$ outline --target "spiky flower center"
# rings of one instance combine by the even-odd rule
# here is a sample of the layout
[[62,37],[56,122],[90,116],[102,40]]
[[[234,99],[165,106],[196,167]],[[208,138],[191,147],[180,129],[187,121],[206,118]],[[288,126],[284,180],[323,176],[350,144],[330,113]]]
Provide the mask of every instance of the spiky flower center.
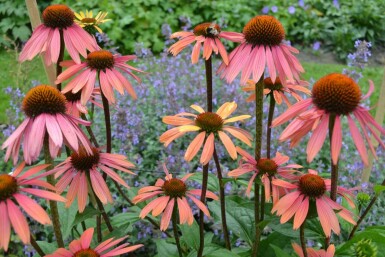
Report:
[[326,190],[326,186],[324,181],[320,176],[313,174],[306,174],[301,177],[299,181],[299,188],[302,194],[303,194],[310,197],[318,198],[322,196],[325,192]]
[[243,32],[246,42],[253,45],[276,46],[280,44],[285,37],[285,33],[284,29],[282,25],[275,17],[267,15],[259,15],[261,16],[256,16],[249,21],[244,27]]
[[96,23],[96,19],[95,18],[91,18],[88,17],[84,18],[81,20],[82,23],[87,25],[94,24]]
[[7,174],[1,174],[0,177],[0,201],[3,201],[9,198],[15,193],[17,192],[18,188],[17,181],[14,177]]
[[112,53],[108,51],[104,50],[98,50],[100,51],[95,51],[88,54],[87,59],[87,63],[90,68],[98,70],[104,70],[108,68],[109,69],[113,68],[114,64],[114,59]]
[[22,109],[28,117],[35,117],[43,113],[53,114],[62,113],[66,113],[66,99],[64,95],[60,91],[55,88],[51,86],[45,85],[40,85],[33,88],[28,92],[23,100],[22,105]]
[[199,127],[204,131],[208,133],[220,131],[222,129],[224,121],[218,114],[211,112],[205,112],[198,115],[195,120],[195,124]]
[[377,245],[374,243],[369,239],[362,239],[362,240],[356,243],[354,247],[355,257],[368,257],[366,256],[376,257],[378,252]]
[[257,165],[258,170],[263,174],[267,174],[270,176],[272,176],[276,174],[278,169],[278,166],[275,161],[272,160],[267,158],[262,158],[258,160]]
[[74,257],[99,257],[100,255],[95,251],[91,249],[84,249],[80,250],[74,254]]
[[51,28],[55,28],[64,29],[71,26],[74,22],[74,20],[75,16],[73,12],[68,6],[60,4],[56,4],[58,5],[52,5],[47,7],[43,12],[42,16],[45,27],[46,26]]
[[82,171],[87,171],[94,167],[94,165],[98,164],[100,159],[100,154],[98,149],[94,147],[90,148],[92,149],[92,154],[89,154],[84,147],[80,147],[78,151],[79,152],[73,152],[71,155],[71,163],[73,167],[77,170]]
[[168,180],[165,181],[162,187],[166,195],[173,197],[184,197],[186,193],[187,189],[186,185],[182,180],[175,178]]
[[264,88],[269,89],[272,91],[276,90],[277,91],[281,91],[283,88],[282,84],[279,78],[276,78],[275,82],[273,83],[271,78],[269,77],[264,79]]
[[361,97],[361,92],[359,87],[354,80],[343,74],[332,73],[318,80],[314,85],[312,91],[312,95],[313,103],[320,109],[324,110],[329,113],[333,113],[339,115],[345,115],[350,113],[356,109],[359,104]]
[[218,36],[218,35],[220,32],[221,31],[220,26],[214,23],[202,23],[193,28],[193,32],[195,36],[201,36],[210,37],[212,38]]
[[68,102],[73,102],[80,101],[81,97],[81,90],[76,93],[75,94],[70,91],[64,94],[65,97]]

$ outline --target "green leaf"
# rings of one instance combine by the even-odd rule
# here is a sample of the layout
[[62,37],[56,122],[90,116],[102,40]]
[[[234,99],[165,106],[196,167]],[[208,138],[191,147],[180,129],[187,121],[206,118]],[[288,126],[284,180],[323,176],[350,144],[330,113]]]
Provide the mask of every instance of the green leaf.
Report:
[[154,257],[179,257],[177,246],[174,244],[169,243],[165,240],[159,239],[157,240],[155,240],[155,241],[157,248],[157,255]]
[[288,254],[280,248],[272,244],[270,244],[270,247],[272,247],[274,251],[276,256],[279,257],[290,257],[290,255]]
[[381,192],[385,191],[385,186],[381,185],[375,185],[373,189],[375,190],[373,191],[377,194],[380,194]]
[[277,232],[274,232],[270,234],[269,233],[268,237],[261,241],[259,247],[258,252],[258,256],[271,257],[276,257],[275,249],[271,246],[273,244],[281,249],[290,248],[291,250],[291,240],[292,238],[285,236]]
[[14,38],[22,40],[27,40],[29,37],[31,33],[30,29],[26,26],[24,25],[19,27],[15,27],[12,29],[12,33],[14,37]]
[[68,239],[69,236],[71,232],[72,226],[76,217],[78,211],[78,207],[77,200],[75,200],[69,208],[66,208],[64,203],[58,203],[58,212],[59,212],[61,228],[64,240]]
[[94,207],[87,206],[84,211],[83,213],[77,213],[74,221],[73,222],[71,227],[73,227],[79,224],[84,221],[93,217],[98,214],[100,214],[100,211],[93,208]]
[[[219,186],[217,177],[213,174],[208,174],[208,190],[209,190],[213,192],[218,192],[219,190]],[[195,176],[191,176],[190,179],[191,180],[198,181],[196,182],[202,183],[202,176],[197,176],[193,175]]]
[[[251,247],[253,243],[253,239],[255,231],[254,222],[255,224],[254,217],[254,212],[250,209],[242,207],[241,205],[233,201],[228,200],[226,205],[226,209],[227,223],[229,228],[234,234],[242,239]],[[219,219],[221,216],[220,204],[216,201],[214,202],[210,202],[208,203],[210,211]]]
[[[239,257],[239,255],[228,250],[227,249],[215,244],[205,244],[205,246],[203,252],[203,256],[208,257]],[[188,257],[193,257],[197,256],[197,252],[195,251],[193,251],[189,253]]]
[[[37,241],[37,243],[43,251],[46,254],[50,254],[57,250],[58,246],[57,248],[57,244],[56,242],[50,243],[49,243],[45,241]],[[34,257],[40,256],[39,254],[35,254]]]
[[197,250],[199,249],[200,244],[199,227],[196,221],[194,220],[193,224],[191,226],[187,224],[183,224],[179,225],[180,230],[181,230],[182,234],[181,241],[182,239],[185,243],[185,244],[194,249]]

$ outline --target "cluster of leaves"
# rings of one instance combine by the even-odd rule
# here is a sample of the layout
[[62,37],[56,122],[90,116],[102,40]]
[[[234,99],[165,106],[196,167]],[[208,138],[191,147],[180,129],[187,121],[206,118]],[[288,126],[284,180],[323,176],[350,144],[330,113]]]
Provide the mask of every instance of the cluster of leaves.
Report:
[[[259,10],[261,14],[265,12],[278,18],[283,24],[287,32],[287,39],[293,42],[307,46],[319,41],[342,59],[346,58],[346,54],[352,50],[351,42],[361,38],[371,42],[375,45],[379,45],[385,42],[385,29],[382,25],[385,21],[385,2],[381,0],[338,1],[301,0],[297,2],[274,0],[267,4],[263,1],[252,1],[242,0],[233,2],[229,1],[194,1],[187,3],[183,1],[138,0],[134,1],[105,1],[91,0],[87,1],[65,0],[57,0],[53,3],[63,3],[69,5],[76,11],[88,10],[101,11],[110,11],[109,16],[112,20],[103,26],[109,31],[109,36],[122,49],[126,52],[132,52],[136,42],[144,42],[145,47],[149,47],[156,53],[161,52],[164,46],[164,42],[160,27],[165,23],[170,24],[172,31],[178,30],[182,27],[188,27],[193,26],[203,21],[216,22],[228,30],[235,31],[242,31],[243,26]],[[22,0],[0,2],[0,29],[2,33],[14,40],[26,40],[30,34],[29,21]],[[38,1],[39,7],[42,11],[47,6],[48,1]],[[0,44],[5,44],[4,39],[0,39]]]

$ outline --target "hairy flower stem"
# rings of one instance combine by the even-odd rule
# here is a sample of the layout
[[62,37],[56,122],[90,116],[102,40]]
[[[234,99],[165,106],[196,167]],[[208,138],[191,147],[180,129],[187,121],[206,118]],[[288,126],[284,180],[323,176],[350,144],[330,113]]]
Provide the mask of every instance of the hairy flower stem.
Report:
[[172,214],[172,221],[173,231],[177,247],[179,255],[179,257],[183,257],[182,249],[180,243],[179,235],[178,230],[178,215],[177,217],[178,209],[177,204],[174,204],[174,206]]
[[214,155],[213,153],[215,164],[217,169],[217,173],[219,185],[220,202],[221,208],[221,214],[222,226],[226,248],[231,251],[231,243],[228,231],[227,224],[226,214],[225,197],[225,185],[222,180],[222,172],[217,154],[215,147],[214,148]]
[[[200,210],[199,215],[199,227],[200,241],[200,245],[198,250],[197,257],[202,257],[204,248],[204,233],[205,235],[204,226],[204,215],[203,211]],[[205,204],[206,198],[207,187],[208,179],[208,164],[207,164],[203,166],[202,177],[202,190],[201,197],[200,199],[203,204]]]
[[308,256],[306,249],[306,243],[304,234],[305,226],[306,221],[304,221],[302,225],[300,227],[300,240],[303,253],[303,256],[306,257]]
[[[64,247],[64,243],[62,235],[60,221],[58,209],[56,201],[50,200],[49,202],[51,213],[54,232],[57,242],[59,248],[63,248]],[[44,140],[44,149],[45,163],[51,165],[46,168],[47,172],[53,168],[53,160],[51,156],[49,148],[48,136],[46,133]],[[54,175],[50,175],[48,176],[47,177],[47,182],[54,186],[55,186],[55,180]]]
[[112,146],[111,127],[111,120],[110,115],[109,104],[107,99],[104,94],[102,90],[101,91],[102,100],[103,106],[105,119],[106,137],[106,146],[107,144],[106,151],[107,153],[111,153]]
[[[59,64],[63,61],[64,55],[64,41],[63,30],[61,29],[59,29],[60,37],[60,50],[59,55],[56,66],[56,77],[58,77],[62,72],[62,66]],[[61,91],[61,83],[60,83],[56,85],[56,86],[59,91]]]
[[[379,195],[380,194],[375,194],[370,202],[360,217],[356,224],[353,228],[350,234],[348,240],[352,239],[356,231],[373,206],[375,203]],[[385,178],[381,184],[383,186],[385,186]]]
[[272,93],[270,95],[270,102],[268,114],[267,131],[266,151],[267,158],[271,159],[271,138],[272,130],[271,126],[274,114],[275,105],[275,101],[276,102]]
[[[207,110],[208,112],[212,112],[212,63],[211,56],[209,59],[205,61],[206,79],[207,91],[206,89],[207,99]],[[200,210],[199,214],[200,244],[197,255],[197,257],[202,257],[204,248],[204,215],[203,211]],[[206,201],[206,197],[208,178],[208,162],[207,164],[203,166],[202,177],[202,188],[200,200],[204,205]]]
[[[261,157],[262,140],[263,124],[263,99],[264,95],[263,93],[264,85],[263,81],[264,77],[263,73],[261,77],[255,87],[255,93],[256,97],[255,104],[255,119],[256,117],[255,124],[255,160],[258,161]],[[255,220],[255,229],[256,233],[255,236],[255,240],[253,246],[252,256],[257,256],[261,235],[261,230],[259,226],[260,218],[260,193],[259,195],[260,188],[257,177],[254,182],[255,192],[254,202],[255,206],[254,208]]]
[[[99,146],[99,144],[98,144],[95,136],[91,127],[92,126],[85,126],[88,133],[90,137],[90,141],[94,144],[94,146],[98,148]],[[81,116],[82,119],[86,121],[87,121],[87,119],[86,115],[82,113]]]
[[37,243],[33,237],[34,236],[30,235],[30,242],[33,247],[36,251],[41,257],[44,256],[45,256],[45,254],[43,250],[41,248]]

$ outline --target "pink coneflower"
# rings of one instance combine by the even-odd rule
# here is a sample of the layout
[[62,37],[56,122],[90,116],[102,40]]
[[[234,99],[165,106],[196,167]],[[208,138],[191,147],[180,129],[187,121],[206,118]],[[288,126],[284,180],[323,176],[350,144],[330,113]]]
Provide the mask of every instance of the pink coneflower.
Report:
[[103,153],[96,148],[92,146],[92,154],[87,153],[84,148],[79,148],[79,152],[74,152],[63,162],[55,167],[56,172],[55,177],[57,178],[62,175],[62,176],[56,185],[58,192],[62,193],[69,184],[69,190],[68,188],[66,207],[70,207],[77,195],[79,212],[82,213],[85,209],[88,197],[88,188],[91,188],[103,204],[112,203],[113,201],[110,191],[105,181],[100,173],[102,171],[115,181],[127,188],[129,188],[125,181],[115,172],[111,169],[116,169],[131,174],[135,174],[128,169],[135,166],[127,160],[125,156],[117,154]]
[[[324,249],[316,250],[312,248],[306,248],[307,253],[308,257],[334,257],[335,250],[335,246],[332,244],[331,244],[326,251]],[[299,257],[304,257],[303,251],[301,247],[297,244],[296,243],[292,243],[292,247]]]
[[[304,93],[310,96],[311,92],[308,88],[306,88],[309,84],[308,82],[301,80],[297,83],[292,84],[291,82],[287,82],[284,86],[281,82],[279,78],[276,78],[275,82],[273,83],[270,77],[264,79],[264,95],[269,95],[274,97],[276,103],[280,105],[284,101],[290,108],[291,104],[287,97],[287,93],[288,94],[294,97],[297,102],[303,100],[301,96],[297,93]],[[254,92],[245,100],[248,102],[255,101],[255,89],[256,83],[252,80],[247,80],[247,86],[243,87],[242,90],[248,92],[246,91],[250,91]]]
[[[64,94],[64,95],[67,101],[66,104],[66,109],[67,109],[66,113],[78,118],[79,118],[81,114],[87,114],[88,112],[87,107],[81,104],[80,100],[81,98],[81,91],[80,91],[75,94],[74,95],[71,91]],[[98,97],[100,98],[100,90],[97,88],[95,88],[91,96],[90,101],[92,103],[96,106],[103,108],[102,104],[95,99]]]
[[45,64],[50,65],[57,62],[59,56],[61,44],[61,33],[64,39],[64,44],[70,56],[76,63],[80,63],[79,53],[85,58],[87,55],[87,51],[95,51],[99,48],[94,37],[90,35],[78,25],[74,21],[75,16],[72,10],[65,5],[58,4],[49,6],[42,13],[43,23],[34,30],[30,39],[28,40],[19,56],[19,61],[32,60],[36,55],[40,53],[44,54]]
[[60,248],[51,254],[45,255],[45,257],[108,257],[119,256],[126,253],[132,252],[143,246],[142,244],[130,246],[126,243],[118,245],[125,240],[128,236],[121,238],[117,239],[111,238],[101,243],[95,247],[91,247],[91,244],[94,232],[94,228],[89,228],[81,235],[80,239],[74,240],[69,244],[69,250],[64,248]]
[[229,62],[228,55],[226,50],[224,46],[220,40],[222,38],[229,40],[233,42],[240,42],[243,40],[243,36],[241,33],[221,31],[220,26],[214,23],[203,23],[196,26],[193,30],[193,32],[183,31],[177,32],[172,34],[169,38],[180,38],[180,40],[171,46],[171,47],[167,50],[175,56],[177,55],[185,48],[191,43],[196,42],[191,55],[191,59],[193,64],[197,63],[199,58],[201,48],[203,43],[203,59],[208,60],[211,56],[213,51],[216,54],[220,54],[226,66]]
[[295,164],[291,164],[284,166],[282,165],[289,161],[289,157],[277,152],[275,157],[271,159],[267,158],[262,158],[257,161],[248,153],[244,150],[237,146],[237,152],[243,157],[238,168],[229,172],[228,175],[231,177],[238,177],[249,172],[253,172],[253,174],[249,181],[248,186],[246,191],[246,195],[250,196],[251,189],[256,176],[260,175],[261,180],[264,185],[265,193],[265,200],[269,203],[272,195],[273,199],[273,204],[277,202],[280,196],[280,192],[279,187],[270,182],[276,179],[277,175],[286,179],[292,180],[297,178],[299,174],[293,174],[300,172],[294,169],[301,168],[303,166]]
[[[276,212],[278,216],[281,216],[281,223],[284,223],[288,221],[294,216],[293,227],[294,230],[298,229],[305,220],[308,214],[309,208],[314,208],[314,204],[317,210],[318,216],[326,237],[330,237],[332,229],[336,235],[340,234],[340,226],[336,214],[355,226],[356,223],[353,218],[353,214],[343,207],[329,198],[325,193],[330,190],[330,179],[324,179],[318,175],[317,171],[311,170],[309,168],[309,173],[301,176],[296,182],[292,183],[277,179],[271,182],[275,185],[293,191],[287,194],[278,201],[274,206],[272,210],[272,214]],[[338,187],[336,191],[346,198],[345,191]]]
[[37,188],[36,187],[44,188],[55,191],[55,187],[40,179],[54,173],[53,171],[47,172],[34,176],[35,175],[49,166],[45,164],[33,167],[21,174],[26,164],[23,161],[11,174],[0,174],[0,249],[8,250],[11,233],[11,225],[16,233],[24,244],[29,244],[30,240],[30,232],[28,224],[24,214],[20,211],[19,207],[25,211],[31,218],[44,225],[51,224],[51,220],[45,210],[35,201],[24,194],[31,194],[38,197],[54,201],[58,201],[65,202],[64,198],[52,192]]
[[[170,125],[178,126],[167,131],[160,136],[160,140],[166,147],[174,140],[182,136],[187,132],[199,132],[199,133],[190,144],[187,149],[184,157],[186,161],[191,161],[194,156],[198,153],[204,142],[205,142],[200,160],[201,164],[207,164],[213,155],[215,137],[220,138],[231,158],[236,159],[237,155],[236,147],[229,137],[225,132],[229,133],[243,142],[250,146],[252,137],[249,133],[242,129],[231,126],[224,125],[231,122],[239,121],[252,117],[249,115],[241,115],[227,119],[235,110],[238,105],[234,102],[226,102],[218,109],[216,113],[212,112],[206,112],[199,106],[195,105],[191,105],[192,108],[199,113],[198,115],[190,113],[181,113],[174,116],[166,116],[163,118],[163,122]],[[190,119],[182,116],[194,117]]]
[[243,39],[241,44],[232,51],[229,57],[230,61],[228,66],[224,62],[219,68],[218,73],[222,73],[220,78],[225,78],[230,84],[241,71],[241,84],[244,85],[251,76],[253,81],[259,81],[267,66],[271,79],[274,83],[278,74],[281,82],[285,84],[287,79],[291,82],[300,81],[299,73],[304,72],[303,68],[297,59],[292,53],[298,53],[298,50],[288,45],[283,41],[285,37],[285,32],[283,26],[277,19],[272,16],[266,15],[259,15],[251,19],[245,26],[242,33]]
[[368,157],[365,142],[352,116],[356,118],[359,123],[368,145],[375,157],[377,156],[368,132],[370,132],[381,145],[385,149],[385,145],[381,140],[377,133],[385,134],[385,130],[378,124],[369,113],[367,108],[360,105],[361,101],[366,99],[373,93],[374,87],[372,80],[369,82],[370,88],[368,93],[362,97],[359,87],[352,79],[345,75],[334,73],[322,78],[315,83],[312,90],[312,97],[297,103],[291,107],[284,113],[275,119],[272,124],[273,127],[280,125],[296,117],[282,133],[280,137],[281,141],[291,140],[291,147],[296,146],[299,142],[308,132],[313,131],[307,146],[307,159],[310,163],[320,150],[326,138],[330,122],[334,120],[334,127],[332,132],[331,153],[333,164],[337,164],[342,144],[342,132],[341,119],[344,115],[347,117],[351,135],[359,153],[365,165],[368,165]]
[[21,142],[23,139],[23,149],[24,159],[27,164],[37,160],[42,149],[45,138],[47,138],[49,145],[50,157],[55,158],[64,143],[76,151],[79,147],[80,143],[91,153],[90,143],[84,132],[78,127],[78,123],[89,127],[90,123],[66,114],[66,100],[64,95],[59,92],[56,88],[46,85],[40,85],[31,89],[26,95],[22,104],[22,109],[27,117],[22,123],[2,145],[2,149],[7,148],[5,158],[6,162],[12,154],[14,163],[17,162]]
[[[100,86],[103,93],[110,103],[115,103],[115,101],[113,89],[116,89],[119,93],[123,95],[125,90],[135,99],[137,98],[136,94],[130,82],[120,73],[122,72],[126,73],[140,83],[142,80],[131,71],[144,72],[126,63],[128,61],[136,59],[136,55],[121,56],[117,54],[113,55],[111,52],[104,50],[100,50],[89,53],[86,60],[79,64],[72,61],[67,61],[63,63],[63,67],[68,67],[65,71],[58,76],[56,82],[54,83],[59,84],[68,79],[74,77],[65,87],[61,92],[66,93],[70,91],[74,94],[81,90],[81,104],[85,105],[90,97],[95,87],[95,83],[97,75],[99,76]],[[79,75],[73,76],[79,72]]]
[[[163,213],[160,225],[160,230],[164,231],[168,228],[175,205],[179,212],[179,216],[180,224],[188,223],[190,225],[193,223],[194,219],[192,211],[188,202],[189,198],[206,216],[210,217],[210,214],[206,206],[200,200],[195,197],[201,197],[201,189],[196,189],[188,190],[187,186],[185,182],[191,176],[195,173],[186,174],[182,179],[174,178],[171,175],[165,165],[162,166],[166,175],[165,180],[159,178],[154,186],[149,186],[141,188],[138,192],[138,195],[133,198],[133,202],[136,204],[152,198],[156,196],[161,196],[153,200],[142,209],[140,216],[142,219],[152,211],[152,216],[157,216]],[[218,200],[218,197],[213,193],[207,190],[206,197],[211,199]]]

